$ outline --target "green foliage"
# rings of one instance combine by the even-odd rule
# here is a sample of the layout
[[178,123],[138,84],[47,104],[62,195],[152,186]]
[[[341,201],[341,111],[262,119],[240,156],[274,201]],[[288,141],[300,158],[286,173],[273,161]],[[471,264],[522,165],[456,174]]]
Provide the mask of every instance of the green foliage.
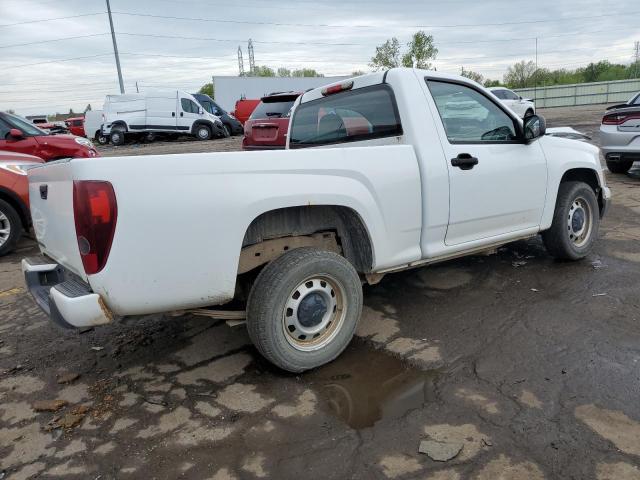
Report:
[[201,87],[198,91],[198,93],[203,94],[205,94],[212,98],[214,98],[214,87],[213,83],[207,83]]
[[480,73],[469,70],[465,70],[464,67],[461,67],[461,71],[460,75],[464,77],[468,78],[478,83],[482,84],[484,81],[484,77]]
[[298,69],[293,71],[292,74],[293,77],[323,77],[324,75],[317,72],[315,69],[304,68],[302,69]]
[[291,70],[287,68],[283,67],[279,67],[277,71],[277,76],[280,77],[291,77]]
[[351,75],[355,77],[356,76],[366,75],[365,74],[365,72],[360,70],[356,70],[352,72]]
[[249,76],[260,77],[275,77],[276,75],[275,71],[271,68],[263,65],[264,66],[256,66],[253,72],[250,73]]
[[376,71],[381,70],[385,70],[397,67],[400,65],[400,44],[397,38],[393,37],[381,45],[376,47],[376,54],[371,59],[370,67]]
[[375,55],[371,59],[369,66],[376,71],[381,70],[385,70],[401,66],[428,69],[434,67],[430,61],[435,59],[438,53],[438,49],[434,45],[432,35],[428,35],[423,31],[418,31],[413,35],[412,39],[407,45],[408,49],[405,54],[401,57],[400,44],[397,38],[393,37],[381,45],[377,46]]
[[499,80],[487,79],[484,82],[484,86],[487,88],[500,86],[501,84],[501,82]]
[[438,53],[438,49],[434,45],[432,35],[428,35],[423,31],[418,31],[413,36],[411,41],[407,45],[409,50],[402,56],[402,62],[403,66],[411,68],[427,69],[431,69],[433,65],[430,61],[435,59]]

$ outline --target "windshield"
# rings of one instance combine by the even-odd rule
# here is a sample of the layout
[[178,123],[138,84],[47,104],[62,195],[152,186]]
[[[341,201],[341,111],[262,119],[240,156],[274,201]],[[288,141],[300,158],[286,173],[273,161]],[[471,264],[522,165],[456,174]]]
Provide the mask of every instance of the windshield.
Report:
[[6,114],[4,117],[5,121],[13,128],[16,128],[20,130],[26,135],[31,136],[48,135],[48,133],[40,129],[31,123],[24,119],[16,115],[10,114]]
[[263,101],[258,105],[251,115],[250,119],[280,118],[281,118],[290,116],[290,111],[294,103],[294,99],[290,101],[276,102],[270,102],[266,103]]

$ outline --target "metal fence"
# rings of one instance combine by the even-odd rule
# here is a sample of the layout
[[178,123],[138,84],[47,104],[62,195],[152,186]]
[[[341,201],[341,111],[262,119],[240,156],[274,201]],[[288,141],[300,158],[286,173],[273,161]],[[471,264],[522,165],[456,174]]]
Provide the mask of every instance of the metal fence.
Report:
[[565,85],[521,89],[515,90],[521,97],[534,99],[538,108],[559,107],[598,104],[623,103],[630,99],[634,94],[640,91],[640,79]]

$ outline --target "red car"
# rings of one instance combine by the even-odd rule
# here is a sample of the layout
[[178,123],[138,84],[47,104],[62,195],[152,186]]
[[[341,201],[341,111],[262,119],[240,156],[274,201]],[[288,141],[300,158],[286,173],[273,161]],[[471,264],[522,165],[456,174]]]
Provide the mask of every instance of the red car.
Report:
[[235,105],[235,109],[233,113],[234,117],[243,125],[248,120],[252,113],[261,101],[258,99],[242,99],[237,101]]
[[82,137],[86,137],[84,126],[84,117],[74,117],[72,118],[68,118],[65,122],[66,126],[71,134]]
[[285,149],[286,143],[286,139],[290,118],[290,112],[295,100],[303,93],[291,92],[287,92],[268,95],[262,98],[260,103],[255,109],[248,120],[244,123],[244,136],[242,144],[243,150]]
[[8,151],[36,156],[46,161],[72,157],[76,158],[100,156],[89,139],[70,135],[51,135],[24,119],[16,115],[0,111],[0,150]]
[[0,256],[10,253],[14,248],[24,230],[28,230],[31,224],[29,209],[28,183],[27,170],[45,162],[42,159],[28,155],[0,151]]

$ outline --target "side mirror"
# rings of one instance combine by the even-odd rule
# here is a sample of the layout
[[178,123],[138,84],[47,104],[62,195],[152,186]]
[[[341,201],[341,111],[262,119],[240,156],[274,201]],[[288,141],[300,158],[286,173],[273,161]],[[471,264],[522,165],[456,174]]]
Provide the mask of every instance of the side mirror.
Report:
[[546,131],[546,120],[541,116],[537,115],[533,115],[528,117],[524,120],[523,128],[524,134],[525,139],[528,143],[536,139],[545,135]]
[[21,130],[14,128],[13,128],[9,130],[9,135],[12,139],[17,140],[24,138],[23,132]]
[[200,115],[204,114],[204,111],[202,107],[199,107],[198,112]]

